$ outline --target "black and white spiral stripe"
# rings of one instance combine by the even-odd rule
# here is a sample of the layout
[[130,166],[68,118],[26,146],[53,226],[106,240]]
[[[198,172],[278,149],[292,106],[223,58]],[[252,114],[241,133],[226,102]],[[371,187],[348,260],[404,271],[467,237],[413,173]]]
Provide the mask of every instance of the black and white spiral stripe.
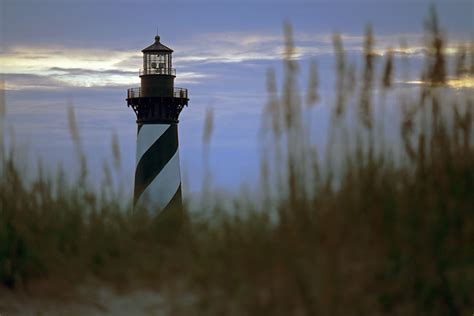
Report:
[[176,123],[170,124],[139,124],[138,128],[137,143],[137,162],[135,176],[134,201],[134,206],[145,206],[153,215],[171,208],[181,207],[181,189],[180,168],[178,146],[178,132]]

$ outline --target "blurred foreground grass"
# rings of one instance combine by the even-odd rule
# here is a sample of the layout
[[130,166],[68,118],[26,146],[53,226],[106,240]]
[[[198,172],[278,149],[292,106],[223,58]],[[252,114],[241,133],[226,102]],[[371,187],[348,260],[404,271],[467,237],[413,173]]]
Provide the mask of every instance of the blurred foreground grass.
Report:
[[[75,185],[69,185],[61,171],[55,177],[42,172],[34,181],[26,181],[13,153],[2,146],[0,169],[0,283],[13,290],[33,288],[40,281],[60,290],[70,290],[91,276],[122,288],[132,283],[157,289],[165,295],[177,314],[184,314],[182,307],[192,305],[193,314],[214,315],[381,315],[466,315],[473,312],[474,300],[474,183],[473,98],[469,93],[460,98],[447,93],[448,70],[443,52],[445,42],[433,12],[427,21],[425,68],[417,96],[400,94],[399,103],[401,118],[399,128],[400,144],[385,140],[383,121],[375,119],[374,108],[384,106],[384,95],[396,92],[393,81],[395,66],[393,52],[387,51],[381,74],[375,72],[372,31],[367,28],[363,58],[364,66],[360,74],[347,61],[340,36],[334,35],[336,70],[335,102],[325,158],[321,160],[311,141],[309,121],[305,115],[305,106],[315,106],[319,101],[316,64],[312,63],[306,98],[302,100],[297,91],[297,65],[290,26],[286,27],[285,75],[283,91],[279,94],[272,70],[268,75],[269,101],[265,110],[261,137],[263,149],[261,171],[262,201],[236,200],[231,211],[219,206],[199,212],[185,213],[179,234],[173,238],[164,238],[170,228],[158,223],[143,210],[130,211],[112,191],[90,192],[83,176]],[[460,52],[456,68],[456,78],[465,78],[474,74],[474,58],[471,51],[471,65],[467,64],[468,49]],[[80,138],[70,111],[71,132],[81,157]],[[347,119],[347,111],[356,112],[357,124]],[[87,173],[85,158],[80,158],[83,174]],[[342,148],[331,148],[336,143],[345,144]],[[375,102],[374,91],[378,91],[379,102]]]

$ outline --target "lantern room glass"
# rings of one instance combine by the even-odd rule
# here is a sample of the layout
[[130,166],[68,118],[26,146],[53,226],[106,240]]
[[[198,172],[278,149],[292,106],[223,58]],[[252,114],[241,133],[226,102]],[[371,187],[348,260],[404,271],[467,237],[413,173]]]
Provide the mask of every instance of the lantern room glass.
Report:
[[145,53],[143,63],[144,61],[144,74],[171,74],[172,64],[171,53],[161,52],[155,52],[151,53]]

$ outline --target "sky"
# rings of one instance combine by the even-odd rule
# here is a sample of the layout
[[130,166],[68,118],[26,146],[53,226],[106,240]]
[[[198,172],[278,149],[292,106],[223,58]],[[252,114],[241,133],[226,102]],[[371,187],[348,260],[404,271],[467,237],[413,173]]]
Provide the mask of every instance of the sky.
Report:
[[[275,70],[279,87],[282,83],[283,31],[284,22],[292,25],[301,82],[307,77],[309,60],[316,60],[318,64],[322,104],[330,104],[334,83],[332,33],[340,33],[349,54],[358,55],[362,50],[365,25],[371,24],[375,34],[375,49],[381,53],[389,47],[397,47],[402,38],[407,42],[406,54],[417,63],[422,57],[423,24],[431,3],[435,4],[442,26],[450,43],[446,53],[455,53],[457,43],[471,41],[474,33],[474,2],[461,0],[431,1],[420,0],[326,1],[110,1],[74,0],[52,1],[0,0],[0,88],[5,96],[6,114],[1,123],[8,142],[13,142],[24,151],[23,159],[33,164],[39,159],[52,170],[59,164],[72,174],[76,174],[78,162],[68,126],[68,106],[74,109],[81,137],[81,144],[88,160],[91,184],[101,185],[104,163],[112,164],[111,141],[115,134],[120,145],[121,161],[115,177],[131,195],[135,162],[136,125],[133,111],[125,105],[126,89],[139,86],[138,70],[141,66],[141,49],[153,43],[156,32],[161,36],[161,42],[174,50],[172,66],[178,70],[174,86],[189,89],[190,101],[180,116],[179,130],[181,167],[184,194],[188,196],[201,191],[207,168],[204,160],[203,129],[206,110],[213,109],[214,127],[209,147],[209,164],[212,186],[224,191],[235,192],[246,186],[252,188],[258,185],[261,145],[258,138],[267,97],[265,77],[269,68]],[[322,144],[327,135],[325,128],[330,110],[328,106],[322,106],[314,112],[317,127],[315,141]],[[412,71],[410,80],[415,83],[419,73]]]

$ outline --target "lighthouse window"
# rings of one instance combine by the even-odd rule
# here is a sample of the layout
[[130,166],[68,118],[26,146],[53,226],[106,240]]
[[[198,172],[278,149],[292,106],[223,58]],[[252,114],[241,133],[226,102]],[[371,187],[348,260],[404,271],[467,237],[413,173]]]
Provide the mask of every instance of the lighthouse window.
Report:
[[170,58],[169,54],[158,54],[156,55],[147,55],[147,57],[146,64],[150,66],[148,67],[155,68],[165,68],[170,68]]
[[156,52],[152,53],[144,53],[144,69],[145,73],[152,74],[171,74],[172,70],[171,67],[171,54],[166,52]]

